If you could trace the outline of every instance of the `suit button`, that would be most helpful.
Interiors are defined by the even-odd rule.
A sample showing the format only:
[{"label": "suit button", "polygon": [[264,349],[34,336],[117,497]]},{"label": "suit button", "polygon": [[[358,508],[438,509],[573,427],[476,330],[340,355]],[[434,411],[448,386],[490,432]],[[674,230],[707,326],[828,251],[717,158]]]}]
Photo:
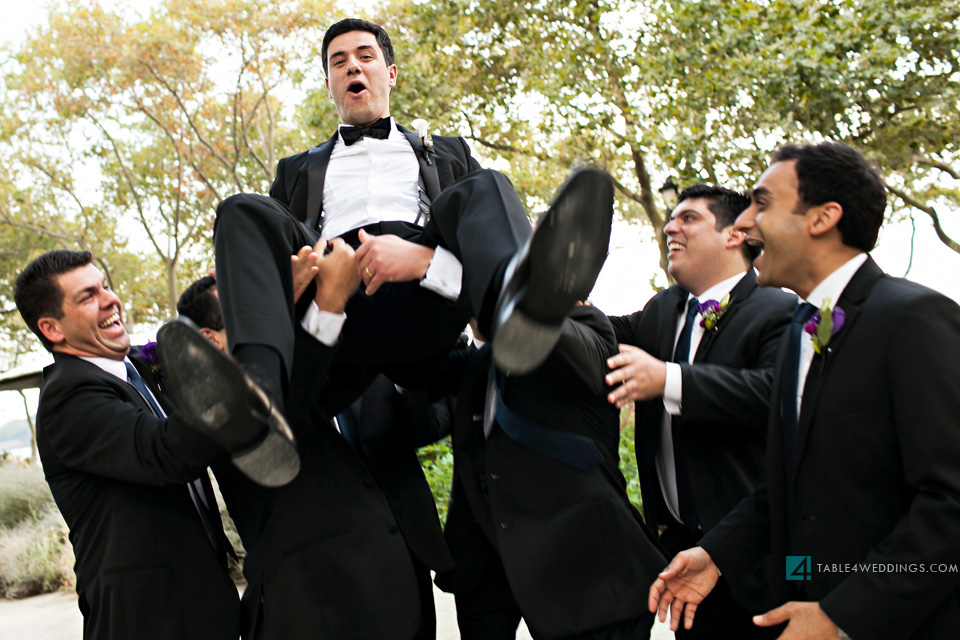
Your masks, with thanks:
[{"label": "suit button", "polygon": [[500,479],[500,474],[495,473],[491,473],[489,476],[491,480],[495,480],[495,481]]},{"label": "suit button", "polygon": [[397,524],[395,523],[391,523],[388,527],[388,529],[389,533],[394,534],[398,533],[399,529]]},{"label": "suit button", "polygon": [[816,517],[813,515],[805,515],[801,518],[805,521],[809,521],[811,522],[816,520]]},{"label": "suit button", "polygon": [[372,478],[366,477],[363,480],[363,484],[366,488],[370,489],[374,488],[375,484],[374,480]]},{"label": "suit button", "polygon": [[513,525],[510,523],[503,522],[499,523],[501,528],[503,529],[507,529],[511,527]]}]

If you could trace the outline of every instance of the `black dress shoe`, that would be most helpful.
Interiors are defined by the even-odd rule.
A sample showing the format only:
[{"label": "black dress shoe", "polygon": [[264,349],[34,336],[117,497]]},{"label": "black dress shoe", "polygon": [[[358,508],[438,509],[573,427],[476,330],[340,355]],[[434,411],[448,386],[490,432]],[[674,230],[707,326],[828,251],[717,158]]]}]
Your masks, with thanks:
[{"label": "black dress shoe", "polygon": [[265,487],[281,487],[293,480],[299,472],[300,462],[293,435],[282,414],[276,410],[268,395],[242,369],[237,362],[206,339],[187,318],[181,318],[165,325],[158,331],[157,348],[159,359],[165,373],[165,389],[184,421],[231,453],[232,463],[251,480]]},{"label": "black dress shoe", "polygon": [[607,255],[612,223],[614,191],[612,178],[604,171],[588,168],[575,171],[560,189],[548,211],[541,216],[531,237],[509,264],[495,314],[492,346],[494,363],[503,371],[516,374],[528,373],[543,363],[559,339],[563,320],[577,301],[584,300],[593,288]]}]

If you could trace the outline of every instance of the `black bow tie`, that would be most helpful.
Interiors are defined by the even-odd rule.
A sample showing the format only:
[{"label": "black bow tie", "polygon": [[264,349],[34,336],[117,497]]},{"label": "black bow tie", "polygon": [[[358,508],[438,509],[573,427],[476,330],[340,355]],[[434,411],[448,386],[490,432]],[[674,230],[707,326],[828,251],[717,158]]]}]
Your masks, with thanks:
[{"label": "black bow tie", "polygon": [[341,126],[340,133],[345,145],[349,146],[364,137],[368,137],[378,139],[385,139],[389,137],[391,121],[389,117],[382,118],[367,127]]}]

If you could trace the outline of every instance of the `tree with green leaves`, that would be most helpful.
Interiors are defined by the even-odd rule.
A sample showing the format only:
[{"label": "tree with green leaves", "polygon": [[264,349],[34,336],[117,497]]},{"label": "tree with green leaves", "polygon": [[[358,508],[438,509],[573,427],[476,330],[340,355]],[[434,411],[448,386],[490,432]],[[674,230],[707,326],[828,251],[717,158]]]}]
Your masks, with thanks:
[{"label": "tree with green leaves", "polygon": [[[181,269],[192,278],[211,264],[210,234],[217,202],[236,191],[266,191],[273,178],[278,149],[302,145],[303,133],[287,102],[298,102],[300,82],[316,83],[315,50],[333,3],[316,0],[290,0],[266,5],[248,0],[165,0],[144,17],[122,9],[108,10],[95,2],[54,6],[45,23],[20,47],[5,77],[4,144],[15,155],[24,177],[16,184],[47,183],[35,202],[38,218],[31,223],[29,210],[12,205],[3,221],[13,226],[26,225],[64,245],[85,246],[82,229],[92,230],[101,243],[114,235],[138,238],[137,246],[122,254],[94,251],[110,263],[124,255],[147,253],[153,258],[140,268],[158,266],[165,277],[163,289],[138,290],[131,303],[151,319],[174,313]],[[110,222],[114,229],[89,226],[91,220]],[[63,200],[73,201],[74,207],[63,207]]]}]

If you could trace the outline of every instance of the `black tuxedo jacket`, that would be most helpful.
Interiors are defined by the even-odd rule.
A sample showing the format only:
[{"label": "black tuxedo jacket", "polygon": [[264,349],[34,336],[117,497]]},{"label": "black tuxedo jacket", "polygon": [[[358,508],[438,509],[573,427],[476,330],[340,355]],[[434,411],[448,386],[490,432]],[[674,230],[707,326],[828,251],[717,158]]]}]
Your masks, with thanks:
[{"label": "black tuxedo jacket", "polygon": [[[760,479],[765,445],[770,387],[779,339],[789,323],[797,298],[778,289],[758,288],[756,272],[750,269],[731,291],[730,303],[715,328],[704,332],[692,364],[682,363],[682,446],[686,456],[694,499],[703,531],[709,530],[742,499],[752,493]],[[626,316],[610,317],[618,342],[633,345],[666,362],[672,359],[678,319],[684,312],[689,292],[676,285],[655,295],[641,311]],[[636,403],[636,447],[645,520],[652,532],[669,517],[655,465],[655,456],[661,446],[661,428],[665,411],[662,398]]]},{"label": "black tuxedo jacket", "polygon": [[613,332],[605,316],[593,307],[576,307],[565,320],[561,340],[544,364],[530,375],[508,377],[501,388],[505,404],[516,414],[550,429],[578,434],[593,439],[605,459],[601,465],[583,472],[532,452],[510,439],[497,425],[484,440],[483,409],[491,363],[489,347],[474,352],[464,376],[454,422],[455,475],[465,501],[453,500],[447,523],[447,537],[458,566],[453,589],[467,591],[483,569],[476,536],[483,535],[498,552],[516,602],[530,627],[549,637],[567,636],[646,614],[646,590],[667,559],[627,498],[624,479],[619,470],[619,412],[606,401],[603,379],[606,359],[617,350]]},{"label": "black tuxedo jacket", "polygon": [[243,572],[249,583],[243,597],[243,636],[246,640],[273,639],[355,638],[401,640],[413,637],[420,624],[420,604],[414,567],[397,519],[373,475],[323,413],[317,399],[336,350],[317,342],[297,325],[295,354],[285,413],[296,438],[302,466],[296,479],[284,487],[268,489],[251,482],[226,461],[214,467],[224,497],[247,551]]},{"label": "black tuxedo jacket", "polygon": [[[135,638],[165,640],[171,638],[236,640],[239,634],[240,610],[237,591],[206,534],[203,523],[185,485],[205,472],[208,464],[220,451],[212,442],[182,424],[173,412],[167,420],[156,417],[134,387],[84,360],[66,354],[55,354],[55,363],[44,370],[37,421],[38,447],[47,481],[68,526],[76,558],[78,604],[84,616],[84,639]],[[166,412],[171,412],[149,369],[133,351],[129,357]]]},{"label": "black tuxedo jacket", "polygon": [[[384,283],[375,296],[357,295],[351,298],[346,311],[351,320],[344,328],[338,359],[342,362],[367,365],[400,362],[401,367],[379,367],[393,379],[412,387],[424,374],[419,370],[406,374],[407,363],[420,361],[429,356],[443,353],[455,340],[473,313],[469,295],[461,295],[458,301],[453,302],[422,288],[418,282]],[[285,205],[295,217],[315,230],[320,228],[322,213],[322,197],[327,167],[338,135],[336,132],[330,139],[314,148],[282,159],[278,162],[276,176],[269,195]],[[408,139],[417,158],[425,191],[431,202],[436,201],[441,192],[466,174],[481,169],[463,138],[433,136],[433,148],[425,153],[417,134],[398,127]],[[371,234],[388,233],[432,248],[443,244],[459,257],[459,250],[442,242],[440,223],[432,216],[424,227],[400,221],[388,221],[366,227]],[[382,316],[395,316],[395,335],[417,335],[417,348],[412,350],[392,341],[371,344],[371,337],[383,335]],[[358,246],[356,231],[342,235],[348,243]],[[461,291],[466,293],[468,280],[461,282]],[[425,336],[423,327],[432,327]],[[338,382],[347,384],[338,374]]]},{"label": "black tuxedo jacket", "polygon": [[[785,478],[779,382],[788,339],[782,341],[771,400],[765,482],[701,541],[723,573],[740,572],[754,562],[760,549],[771,549],[767,580],[774,605],[797,597],[788,588],[799,583],[785,581],[784,555],[810,555],[813,566],[812,579],[801,583],[809,600],[818,601],[829,617],[853,638],[955,639],[960,626],[960,573],[936,572],[940,563],[956,565],[960,556],[960,388],[960,309],[953,301],[920,285],[885,275],[870,258],[846,286],[837,304],[846,312],[846,325],[833,337],[824,356],[815,356],[805,383],[800,414],[796,471]],[[795,549],[788,552],[784,486],[791,481],[795,492]],[[838,566],[861,564],[876,566],[850,572]],[[917,570],[890,571],[889,565],[903,563]]]},{"label": "black tuxedo jacket", "polygon": [[[335,133],[330,139],[314,148],[282,159],[278,162],[276,177],[270,189],[270,196],[282,202],[302,221],[309,221],[312,228],[319,228],[322,212],[322,196],[326,172],[333,149],[339,133]],[[407,138],[415,152],[426,192],[431,201],[436,199],[442,190],[462,176],[481,167],[471,155],[466,141],[461,137],[433,136],[434,150],[425,153],[417,134],[398,126]],[[436,246],[439,234],[432,236],[432,245]]]}]

